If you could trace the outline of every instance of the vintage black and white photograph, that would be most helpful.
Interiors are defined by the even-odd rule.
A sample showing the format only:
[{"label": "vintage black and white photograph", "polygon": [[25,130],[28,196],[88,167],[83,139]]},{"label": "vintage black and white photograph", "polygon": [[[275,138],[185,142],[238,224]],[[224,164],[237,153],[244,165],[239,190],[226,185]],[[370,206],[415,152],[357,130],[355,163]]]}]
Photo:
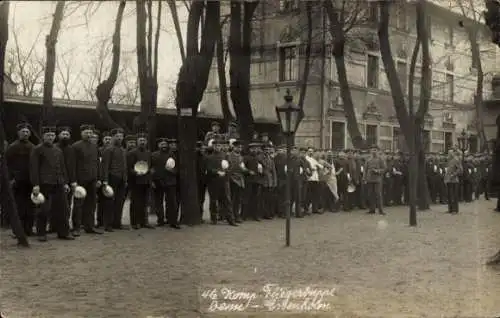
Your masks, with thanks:
[{"label": "vintage black and white photograph", "polygon": [[169,0],[49,1],[0,1],[0,318],[122,318],[283,317],[492,318],[500,315],[500,0]]}]

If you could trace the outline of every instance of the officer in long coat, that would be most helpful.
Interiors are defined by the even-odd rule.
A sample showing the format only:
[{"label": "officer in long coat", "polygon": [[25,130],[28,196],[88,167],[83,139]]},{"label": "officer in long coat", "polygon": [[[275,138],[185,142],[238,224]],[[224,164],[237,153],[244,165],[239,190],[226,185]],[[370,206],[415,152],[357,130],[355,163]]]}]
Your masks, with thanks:
[{"label": "officer in long coat", "polygon": [[210,199],[210,215],[212,224],[217,224],[219,214],[228,222],[229,225],[233,226],[237,226],[238,224],[234,222],[231,202],[230,197],[230,190],[229,179],[230,175],[228,169],[222,166],[223,159],[227,161],[226,155],[221,148],[223,141],[219,137],[214,142],[214,149],[212,153],[207,156],[207,183]]},{"label": "officer in long coat", "polygon": [[273,147],[269,140],[267,143],[263,143],[263,151],[261,152],[260,161],[263,167],[262,201],[261,199],[263,215],[265,219],[271,219],[274,217],[275,207],[275,199],[274,195],[277,184],[277,180],[276,171],[272,155]]},{"label": "officer in long coat", "polygon": [[207,132],[204,139],[205,144],[208,144],[209,141],[214,139],[217,138],[220,133],[220,128],[221,130],[220,124],[217,122],[215,121],[211,123],[211,131]]},{"label": "officer in long coat", "polygon": [[102,234],[102,232],[95,228],[95,212],[97,200],[97,183],[99,180],[99,170],[100,164],[97,144],[90,139],[95,137],[94,127],[91,125],[83,125],[80,127],[81,135],[81,139],[73,144],[74,157],[75,159],[74,163],[76,179],[76,183],[86,189],[87,195],[82,199],[74,198],[74,204],[72,221],[74,234],[78,234],[82,224],[86,233],[93,234]]},{"label": "officer in long coat", "polygon": [[447,186],[447,195],[448,209],[447,213],[455,213],[455,214],[459,212],[459,184],[459,176],[463,174],[463,168],[457,154],[454,150],[450,150],[444,180]]},{"label": "officer in long coat", "polygon": [[67,202],[66,194],[70,191],[69,183],[62,150],[53,145],[56,135],[56,127],[42,127],[43,142],[35,147],[31,153],[30,160],[30,179],[33,186],[32,192],[35,196],[41,193],[45,196],[45,201],[37,214],[36,221],[37,234],[41,242],[47,241],[46,230],[48,216],[54,218],[58,239],[74,240],[74,236],[70,235],[68,220],[69,208]]},{"label": "officer in long coat", "polygon": [[112,198],[107,198],[106,203],[106,208],[103,214],[103,225],[106,231],[111,232],[115,229],[127,229],[122,224],[123,207],[125,200],[127,179],[128,179],[127,163],[126,159],[127,155],[125,148],[123,146],[124,132],[120,127],[111,131],[112,138],[111,145],[104,149],[102,157],[102,169],[101,180],[104,185],[109,185],[113,190],[114,194]]},{"label": "officer in long coat", "polygon": [[[33,203],[29,199],[32,189],[32,185],[30,179],[30,155],[34,147],[34,146],[29,139],[31,135],[31,126],[27,123],[21,123],[16,126],[18,134],[18,139],[7,148],[5,155],[7,165],[10,171],[11,183],[20,219],[24,230],[27,236],[33,235],[34,215]],[[8,211],[3,211],[2,217],[8,217]]]},{"label": "officer in long coat", "polygon": [[242,217],[241,215],[243,205],[244,207],[243,201],[244,197],[243,197],[245,186],[245,180],[244,173],[246,172],[246,168],[244,165],[243,156],[241,155],[242,147],[241,143],[237,140],[232,143],[231,147],[232,147],[231,151],[227,155],[229,163],[230,195],[231,193],[232,210],[234,217],[236,223],[242,223]]},{"label": "officer in long coat", "polygon": [[379,150],[377,146],[371,146],[371,152],[372,156],[367,160],[366,165],[366,181],[367,193],[369,200],[370,208],[368,212],[370,214],[374,214],[377,207],[381,215],[385,214],[383,210],[383,204],[382,191],[384,174],[387,168],[383,158],[381,158],[379,154]]},{"label": "officer in long coat", "polygon": [[[151,153],[147,148],[147,134],[143,133],[137,134],[137,147],[127,153],[128,176],[128,182],[130,194],[130,221],[133,228],[137,229],[144,228],[153,229],[155,228],[148,223],[147,207],[149,191],[151,184],[151,176],[149,170],[151,166]],[[145,174],[139,174],[135,168],[137,163],[145,163],[148,170]]]},{"label": "officer in long coat", "polygon": [[259,160],[259,151],[261,144],[255,141],[249,144],[249,152],[244,157],[244,162],[245,166],[248,171],[245,180],[245,197],[246,202],[243,213],[243,220],[250,219],[250,218],[256,221],[260,221],[262,211],[259,208],[259,200],[262,200],[262,189],[263,167]]},{"label": "officer in long coat", "polygon": [[277,217],[284,218],[286,214],[286,210],[288,206],[286,190],[287,175],[289,167],[287,167],[286,145],[281,145],[276,148],[278,149],[274,158],[274,163],[276,171],[277,182],[276,191],[276,207]]},{"label": "officer in long coat", "polygon": [[103,156],[104,151],[107,147],[111,146],[112,138],[109,132],[105,131],[102,135],[102,143],[101,148],[100,146],[98,150],[99,158],[99,174],[100,178],[97,184],[98,185],[97,194],[97,227],[103,227],[103,216],[106,203],[106,199],[104,196],[102,189],[102,176],[103,170],[102,166]]},{"label": "officer in long coat", "polygon": [[199,206],[199,213],[200,219],[202,223],[204,222],[203,218],[205,197],[206,193],[207,184],[206,179],[206,166],[205,151],[206,149],[204,145],[203,141],[198,141],[196,148],[196,154],[197,178]]},{"label": "officer in long coat", "polygon": [[[65,162],[66,169],[70,184],[73,184],[73,189],[76,184],[75,158],[75,154],[71,142],[71,131],[70,127],[58,127],[58,141],[56,145],[63,151]],[[68,206],[70,209],[70,215],[72,210],[73,196],[72,192],[67,193]],[[50,221],[49,232],[52,232],[55,227],[51,219]],[[72,231],[74,236],[79,236],[79,232]]]}]

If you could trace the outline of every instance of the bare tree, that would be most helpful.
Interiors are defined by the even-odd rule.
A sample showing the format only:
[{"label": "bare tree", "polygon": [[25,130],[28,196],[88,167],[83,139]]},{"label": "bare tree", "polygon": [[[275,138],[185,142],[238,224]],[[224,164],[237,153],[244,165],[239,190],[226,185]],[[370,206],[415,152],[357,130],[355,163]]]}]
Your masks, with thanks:
[{"label": "bare tree", "polygon": [[[116,83],[118,75],[120,61],[121,43],[121,28],[126,2],[123,0],[119,2],[115,23],[115,27],[112,40],[112,62],[108,77],[102,81],[98,78],[100,82],[97,86],[95,93],[98,102],[97,103],[96,110],[103,123],[110,129],[120,127],[112,118],[108,108],[108,103],[111,97],[111,93]],[[97,75],[101,76],[103,68],[103,64],[98,64],[97,70],[99,71]]]},{"label": "bare tree", "polygon": [[140,96],[138,75],[136,70],[132,67],[133,65],[131,58],[125,57],[122,60],[121,67],[115,87],[113,91],[113,95],[111,101],[116,104],[137,105],[140,101]]},{"label": "bare tree", "polygon": [[158,85],[158,48],[160,35],[161,21],[162,2],[157,2],[156,30],[153,29],[153,4],[152,0],[136,0],[136,13],[137,21],[136,30],[137,60],[139,80],[139,86],[141,110],[139,115],[134,120],[134,130],[147,128],[150,146],[155,143],[156,133],[156,120]]},{"label": "bare tree", "polygon": [[19,217],[18,211],[11,184],[9,180],[9,172],[4,154],[6,149],[7,142],[4,124],[4,92],[3,87],[6,50],[8,40],[9,24],[8,26],[9,4],[8,0],[0,3],[0,107],[0,180],[0,205],[3,213],[8,213],[10,217],[10,224],[18,242],[18,246],[28,247],[30,246],[26,235],[22,227]]},{"label": "bare tree", "polygon": [[63,17],[65,2],[63,1],[58,1],[56,6],[50,31],[46,38],[45,44],[46,48],[46,58],[43,91],[43,110],[40,127],[47,123],[53,123],[53,99],[54,77],[56,62],[56,45]]},{"label": "bare tree", "polygon": [[[410,226],[417,226],[415,202],[417,177],[420,175],[425,176],[425,156],[422,144],[422,133],[424,122],[424,117],[428,110],[430,98],[431,82],[429,42],[425,10],[426,5],[424,0],[419,0],[415,3],[417,15],[416,23],[417,25],[417,38],[412,58],[411,73],[410,80],[413,84],[414,71],[420,45],[422,48],[422,74],[420,94],[420,102],[419,107],[415,114],[413,110],[414,99],[412,86],[410,83],[409,102],[408,108],[401,83],[396,68],[392,52],[389,34],[389,29],[390,9],[393,4],[385,1],[379,1],[380,17],[380,21],[378,29],[378,36],[381,55],[388,81],[391,89],[393,102],[397,117],[407,145],[409,149],[411,158],[410,169],[410,178],[414,185],[410,200]],[[428,192],[427,181],[425,177],[420,177],[418,180],[419,198],[420,208],[424,209],[428,208]],[[423,171],[418,169],[423,167]]]},{"label": "bare tree", "polygon": [[365,25],[367,23],[368,9],[369,2],[361,1],[347,1],[349,0],[335,1],[328,0],[323,3],[330,22],[329,30],[332,40],[332,50],[336,68],[344,110],[347,122],[347,128],[352,141],[353,146],[357,148],[362,148],[365,142],[359,128],[355,112],[354,104],[348,80],[345,56],[345,49],[347,44],[358,40],[354,34],[355,28]]},{"label": "bare tree", "polygon": [[226,44],[223,37],[223,29],[227,21],[227,17],[221,22],[216,47],[217,67],[217,71],[219,82],[219,90],[221,106],[223,117],[227,128],[230,122],[234,120],[234,118],[230,110],[229,103],[228,92],[228,88],[226,74],[226,68],[227,56],[225,48]]},{"label": "bare tree", "polygon": [[[38,56],[36,49],[36,45],[41,34],[41,31],[39,31],[30,47],[26,49],[21,46],[19,39],[20,28],[12,30],[12,47],[8,50],[5,63],[5,74],[14,80],[19,85],[18,92],[23,96],[31,97],[36,96],[41,96],[43,92],[43,77],[45,65],[42,57]],[[15,25],[15,15],[13,18],[13,25]]]},{"label": "bare tree", "polygon": [[[198,108],[208,83],[209,74],[213,58],[220,27],[220,3],[216,1],[209,1],[205,3],[200,1],[193,1],[190,7],[187,25],[186,46],[186,56],[181,67],[176,88],[176,105],[179,117],[178,130],[180,165],[180,180],[181,206],[186,224],[199,224],[200,220],[197,187],[192,180],[196,180],[196,162],[195,149],[197,137],[197,116]],[[202,15],[205,17],[202,24]],[[198,36],[201,28],[201,37]],[[182,38],[177,39],[182,43]]]},{"label": "bare tree", "polygon": [[475,69],[477,75],[476,80],[476,86],[473,100],[476,114],[476,129],[479,136],[480,142],[483,149],[488,150],[489,146],[486,137],[484,126],[483,92],[484,88],[484,81],[485,75],[482,62],[481,51],[481,43],[484,43],[485,31],[482,23],[484,19],[483,18],[483,11],[478,9],[482,7],[480,1],[476,0],[454,0],[449,4],[457,6],[464,17],[464,19],[459,22],[459,25],[463,27],[466,32],[471,51],[471,68]]},{"label": "bare tree", "polygon": [[57,91],[61,92],[61,98],[64,99],[70,100],[74,99],[78,96],[80,91],[78,83],[80,74],[80,71],[75,70],[75,62],[74,58],[75,56],[73,50],[68,50],[70,51],[64,53],[57,56],[56,63],[56,82]]}]

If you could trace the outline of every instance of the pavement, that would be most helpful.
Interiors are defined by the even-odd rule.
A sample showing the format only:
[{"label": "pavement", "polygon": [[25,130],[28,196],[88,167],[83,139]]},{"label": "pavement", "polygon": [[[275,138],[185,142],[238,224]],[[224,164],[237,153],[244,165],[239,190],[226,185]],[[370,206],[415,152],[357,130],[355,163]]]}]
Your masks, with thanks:
[{"label": "pavement", "polygon": [[[135,317],[163,318],[168,317],[203,317],[211,312],[210,317],[492,317],[500,315],[500,270],[484,266],[486,259],[500,248],[500,213],[492,212],[496,202],[481,200],[461,205],[460,215],[445,214],[446,206],[435,205],[431,210],[418,213],[418,227],[408,227],[408,207],[387,208],[387,216],[369,215],[361,211],[330,213],[292,220],[290,247],[285,247],[284,229],[285,221],[281,219],[258,222],[247,222],[236,228],[225,225],[204,225],[177,230],[166,228],[120,231],[99,236],[84,235],[75,241],[59,241],[52,237],[46,243],[32,242],[32,249],[18,249],[6,230],[0,233],[0,311],[7,317]],[[291,301],[271,300],[261,295],[269,283],[288,289],[335,290],[320,299],[322,306],[291,306]],[[260,300],[247,300],[255,291]],[[257,302],[260,306],[242,306]]]}]

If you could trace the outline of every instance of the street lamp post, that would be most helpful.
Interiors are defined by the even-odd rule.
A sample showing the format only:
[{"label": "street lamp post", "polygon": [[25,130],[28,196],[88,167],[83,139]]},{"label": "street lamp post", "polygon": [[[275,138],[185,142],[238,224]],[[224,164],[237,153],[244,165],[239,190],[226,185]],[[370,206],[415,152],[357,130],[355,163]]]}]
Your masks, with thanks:
[{"label": "street lamp post", "polygon": [[285,103],[282,105],[276,107],[276,112],[278,120],[279,120],[282,132],[286,139],[286,165],[287,169],[286,174],[287,177],[286,182],[286,200],[287,204],[286,217],[286,246],[290,246],[291,211],[292,207],[291,200],[291,190],[292,174],[290,173],[291,161],[291,149],[296,131],[304,115],[302,109],[293,103],[293,97],[288,88],[286,94],[284,97]]},{"label": "street lamp post", "polygon": [[469,142],[469,139],[464,129],[458,137],[457,136],[458,144],[458,145],[462,153],[462,166],[464,165],[465,161],[465,152],[467,151]]}]

